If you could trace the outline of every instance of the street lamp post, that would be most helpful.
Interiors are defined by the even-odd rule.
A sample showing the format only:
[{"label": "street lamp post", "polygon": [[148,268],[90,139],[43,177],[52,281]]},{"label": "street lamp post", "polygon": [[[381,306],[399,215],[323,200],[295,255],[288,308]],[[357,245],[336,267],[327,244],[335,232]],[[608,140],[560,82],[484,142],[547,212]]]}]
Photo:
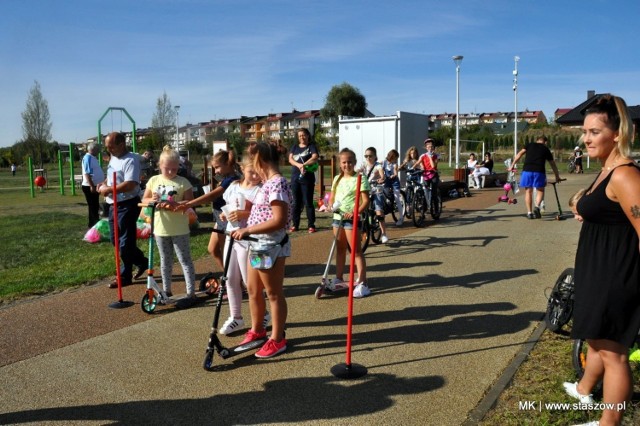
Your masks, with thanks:
[{"label": "street lamp post", "polygon": [[180,106],[178,105],[174,106],[174,107],[176,114],[176,141],[175,145],[176,149],[179,149],[179,112]]},{"label": "street lamp post", "polygon": [[515,160],[515,156],[517,155],[517,151],[518,141],[517,137],[518,119],[517,120],[518,115],[517,88],[518,66],[518,61],[520,60],[519,56],[515,56],[514,59],[515,63],[515,67],[513,71],[514,81],[513,79],[514,101],[515,105],[514,106],[514,155],[513,160]]},{"label": "street lamp post", "polygon": [[463,59],[463,56],[457,55],[452,57],[453,60],[456,66],[456,144],[455,167],[457,171],[459,164],[459,144],[460,140],[459,133],[459,83],[460,65]]}]

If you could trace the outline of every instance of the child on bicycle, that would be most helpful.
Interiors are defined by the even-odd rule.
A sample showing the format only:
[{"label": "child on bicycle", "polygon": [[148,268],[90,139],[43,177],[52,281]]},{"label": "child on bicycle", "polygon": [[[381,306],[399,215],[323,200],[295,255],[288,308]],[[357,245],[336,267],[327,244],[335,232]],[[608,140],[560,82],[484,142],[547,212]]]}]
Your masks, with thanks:
[{"label": "child on bicycle", "polygon": [[413,169],[418,162],[420,154],[419,154],[418,150],[415,146],[411,146],[406,152],[405,157],[403,161],[399,166],[399,170],[405,170],[409,171]]},{"label": "child on bicycle", "polygon": [[394,199],[399,216],[396,226],[402,226],[404,218],[404,214],[400,189],[400,180],[398,174],[398,165],[399,153],[394,149],[389,151],[383,164],[383,170],[385,174],[385,180],[384,187],[386,191],[393,191]]},{"label": "child on bicycle", "polygon": [[[260,176],[255,171],[250,156],[246,155],[242,165],[242,175],[241,179],[232,183],[222,195],[228,209],[228,214],[222,213],[221,218],[227,222],[226,231],[231,232],[239,228],[246,227],[248,218],[257,193],[261,186]],[[247,278],[248,242],[240,240],[233,243],[227,269],[227,286],[230,315],[220,329],[220,334],[227,335],[245,326],[241,308],[242,304],[242,281],[247,285]],[[227,238],[224,250],[224,257],[226,260],[231,240]],[[265,313],[265,318],[268,323],[268,313]]]},{"label": "child on bicycle", "polygon": [[436,191],[439,181],[439,177],[437,168],[439,157],[435,150],[434,140],[431,138],[427,138],[424,142],[426,152],[420,156],[416,168],[421,168],[423,171],[423,181],[426,183],[431,183],[432,187],[432,192]]},{"label": "child on bicycle", "polygon": [[192,305],[195,300],[195,271],[190,249],[190,233],[188,215],[175,210],[179,202],[193,200],[193,191],[191,183],[185,178],[177,175],[180,161],[179,154],[171,146],[167,145],[163,149],[158,162],[160,174],[151,177],[147,183],[142,201],[143,204],[157,203],[154,218],[154,236],[160,257],[161,273],[163,289],[168,296],[172,297],[172,277],[174,250],[182,267],[186,286],[186,298],[180,306],[185,307]]},{"label": "child on bicycle", "polygon": [[[345,148],[339,152],[339,160],[340,174],[335,177],[332,183],[330,207],[339,202],[339,212],[334,213],[332,225],[334,233],[337,237],[336,242],[336,276],[329,285],[328,288],[333,291],[339,289],[345,288],[349,285],[343,280],[349,237],[352,232],[355,202],[357,192],[356,187],[358,174],[355,170],[356,156],[352,150]],[[360,238],[355,245],[355,266],[358,276],[354,284],[353,296],[359,298],[368,296],[371,292],[366,283],[366,262],[360,246]],[[362,213],[368,208],[370,187],[367,179],[363,175],[361,179],[360,192],[361,196],[358,214]],[[371,152],[371,148],[366,151]],[[339,225],[342,220],[342,226]]]},{"label": "child on bicycle", "polygon": [[386,179],[382,165],[377,160],[377,151],[375,147],[368,147],[365,152],[365,160],[363,164],[358,170],[369,183],[371,188],[371,195],[375,211],[381,230],[381,241],[383,244],[388,242],[388,238],[386,234],[386,226],[384,222],[385,217],[384,210],[385,197],[383,192],[385,179]]}]

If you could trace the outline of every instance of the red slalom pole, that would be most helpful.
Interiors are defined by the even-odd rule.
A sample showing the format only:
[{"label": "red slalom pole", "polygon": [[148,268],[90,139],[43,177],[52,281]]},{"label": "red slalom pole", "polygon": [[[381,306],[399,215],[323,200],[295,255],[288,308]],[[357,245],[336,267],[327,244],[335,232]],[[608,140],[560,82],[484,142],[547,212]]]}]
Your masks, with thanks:
[{"label": "red slalom pole", "polygon": [[353,312],[353,295],[355,279],[355,266],[356,244],[360,245],[360,239],[358,227],[361,192],[360,190],[361,186],[362,175],[358,172],[356,186],[356,194],[353,215],[353,223],[351,241],[350,265],[347,322],[347,333],[346,356],[345,363],[338,364],[332,367],[331,371],[336,377],[348,379],[358,378],[367,374],[367,368],[358,364],[352,364],[351,359]]},{"label": "red slalom pole", "polygon": [[119,234],[118,215],[116,182],[117,178],[116,172],[113,171],[112,188],[114,227],[114,243],[115,253],[116,275],[118,294],[118,301],[110,304],[109,307],[114,308],[122,308],[132,306],[133,302],[127,302],[123,301],[122,283],[120,263]]}]

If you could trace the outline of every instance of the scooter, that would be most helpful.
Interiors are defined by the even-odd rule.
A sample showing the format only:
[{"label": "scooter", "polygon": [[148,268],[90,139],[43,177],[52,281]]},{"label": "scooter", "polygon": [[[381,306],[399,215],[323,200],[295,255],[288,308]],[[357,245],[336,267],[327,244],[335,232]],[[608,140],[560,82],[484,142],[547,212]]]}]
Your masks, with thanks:
[{"label": "scooter", "polygon": [[[335,285],[332,285],[328,277],[328,273],[335,250],[337,244],[337,240],[341,229],[342,229],[343,223],[342,214],[340,214],[339,226],[336,231],[334,237],[324,272],[322,277],[320,286],[317,287],[315,294],[316,299],[320,299],[326,292],[335,292],[348,289],[348,283],[343,283]],[[335,213],[339,213],[340,203],[336,201],[332,207],[332,211]]]},{"label": "scooter", "polygon": [[[148,314],[152,314],[158,305],[168,305],[175,304],[178,309],[185,308],[191,306],[194,302],[184,297],[178,298],[169,297],[160,285],[155,281],[154,276],[153,263],[154,265],[153,250],[154,220],[157,203],[151,203],[147,204],[141,203],[137,206],[145,208],[145,216],[150,217],[149,252],[148,257],[147,282],[147,287],[141,301],[141,307],[144,312]],[[211,294],[208,282],[203,279],[200,283],[199,290],[196,294],[197,301],[208,298]]]},{"label": "scooter", "polygon": [[[224,270],[223,274],[220,278],[220,283],[217,295],[213,321],[203,362],[203,368],[207,371],[213,371],[213,362],[214,350],[223,359],[230,358],[241,354],[248,351],[258,349],[267,341],[267,337],[249,342],[245,344],[229,348],[225,347],[221,342],[218,336],[218,330],[220,315],[224,297],[227,291],[228,269],[233,247],[234,239],[230,236],[228,231],[213,229],[213,232],[226,235],[231,240],[225,256],[224,263]],[[255,238],[246,236],[242,240],[255,241],[259,240]]]},{"label": "scooter", "polygon": [[501,202],[506,202],[509,204],[517,204],[517,200],[518,201],[515,197],[511,198],[509,196],[509,192],[513,190],[513,186],[512,183],[508,182],[504,184],[503,189],[505,190],[505,194],[499,197],[498,196],[498,201]]},{"label": "scooter", "polygon": [[560,179],[560,181],[554,182],[551,183],[554,189],[555,196],[557,203],[558,209],[558,213],[555,218],[557,220],[564,220],[567,218],[565,217],[564,217],[563,213],[559,199],[557,190],[556,185],[562,181],[564,181],[567,179]]}]

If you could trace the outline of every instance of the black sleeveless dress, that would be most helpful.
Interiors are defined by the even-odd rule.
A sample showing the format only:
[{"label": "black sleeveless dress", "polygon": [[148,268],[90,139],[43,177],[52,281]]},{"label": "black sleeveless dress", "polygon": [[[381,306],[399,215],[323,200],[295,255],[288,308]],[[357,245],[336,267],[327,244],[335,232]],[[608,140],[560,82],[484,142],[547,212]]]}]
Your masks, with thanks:
[{"label": "black sleeveless dress", "polygon": [[[575,262],[575,304],[572,337],[586,339],[606,339],[615,341],[628,347],[632,346],[640,327],[640,264],[639,241],[637,234],[619,204],[610,200],[606,195],[605,190],[616,167],[597,187],[592,189],[593,183],[585,195],[577,202],[577,210],[584,220],[581,230]],[[637,167],[632,164],[617,167]]]}]

